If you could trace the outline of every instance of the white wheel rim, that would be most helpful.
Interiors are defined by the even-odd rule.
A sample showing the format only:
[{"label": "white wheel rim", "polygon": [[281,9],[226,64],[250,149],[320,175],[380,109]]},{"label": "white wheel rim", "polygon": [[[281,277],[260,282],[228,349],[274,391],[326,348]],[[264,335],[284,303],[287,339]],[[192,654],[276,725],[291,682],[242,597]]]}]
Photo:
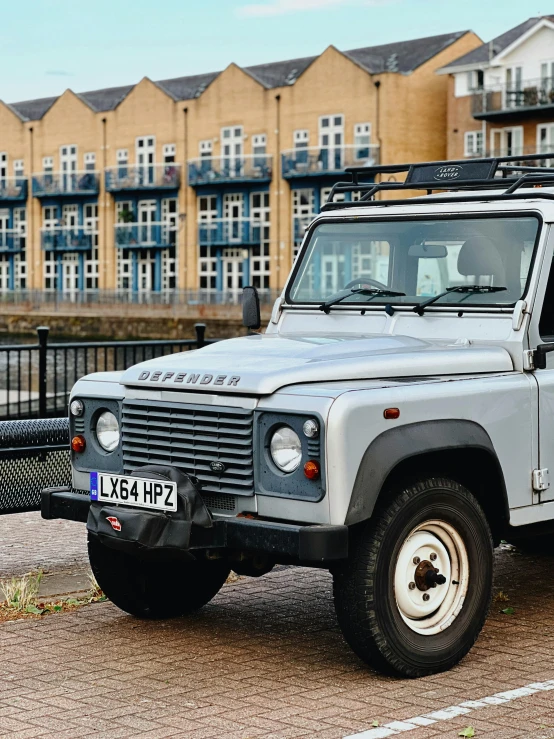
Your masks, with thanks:
[{"label": "white wheel rim", "polygon": [[[436,634],[449,627],[461,611],[468,590],[469,574],[469,562],[466,547],[462,538],[453,526],[443,521],[429,520],[414,528],[404,542],[397,557],[394,574],[395,597],[398,610],[404,622],[416,633],[426,635]],[[442,575],[446,579],[446,583],[432,585],[433,580]]]}]

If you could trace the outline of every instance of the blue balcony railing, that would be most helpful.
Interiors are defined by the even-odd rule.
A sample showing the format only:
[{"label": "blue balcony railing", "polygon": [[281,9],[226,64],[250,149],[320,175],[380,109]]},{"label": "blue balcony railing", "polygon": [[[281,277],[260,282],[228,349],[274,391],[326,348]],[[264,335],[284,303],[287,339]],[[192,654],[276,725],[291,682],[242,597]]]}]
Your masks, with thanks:
[{"label": "blue balcony railing", "polygon": [[0,253],[20,253],[25,248],[26,240],[25,234],[18,230],[14,229],[6,229],[4,230],[0,230]]},{"label": "blue balcony railing", "polygon": [[32,175],[32,191],[34,196],[39,198],[43,197],[58,196],[95,195],[99,193],[99,176],[97,172],[90,171],[68,173],[60,172],[45,172]]},{"label": "blue balcony railing", "polygon": [[210,157],[188,160],[188,182],[190,186],[223,184],[233,182],[251,182],[272,181],[272,157],[268,155],[250,155],[239,157]]},{"label": "blue balcony railing", "polygon": [[48,251],[62,251],[66,252],[73,251],[87,251],[92,249],[94,233],[88,229],[81,227],[59,227],[55,228],[41,228],[41,245],[43,250]]},{"label": "blue balcony railing", "polygon": [[107,192],[114,192],[138,190],[175,189],[180,188],[181,174],[181,165],[171,163],[169,164],[147,165],[123,165],[107,168],[105,172],[105,184]]},{"label": "blue balcony railing", "polygon": [[19,200],[24,201],[27,199],[28,183],[27,178],[5,177],[0,179],[0,201],[7,200]]},{"label": "blue balcony railing", "polygon": [[141,249],[145,248],[152,249],[162,249],[176,246],[177,242],[177,226],[171,224],[159,222],[149,223],[119,223],[114,225],[116,247],[128,249]]},{"label": "blue balcony railing", "polygon": [[249,219],[215,219],[206,223],[202,221],[198,223],[198,241],[200,246],[256,245],[261,243],[262,237],[262,228],[266,228],[270,225],[264,221],[263,225],[260,221]]},{"label": "blue balcony railing", "polygon": [[348,166],[372,166],[379,163],[379,145],[369,145],[357,146],[342,146],[333,148],[327,147],[311,147],[299,148],[282,152],[282,173],[284,178],[327,175],[340,173]]}]

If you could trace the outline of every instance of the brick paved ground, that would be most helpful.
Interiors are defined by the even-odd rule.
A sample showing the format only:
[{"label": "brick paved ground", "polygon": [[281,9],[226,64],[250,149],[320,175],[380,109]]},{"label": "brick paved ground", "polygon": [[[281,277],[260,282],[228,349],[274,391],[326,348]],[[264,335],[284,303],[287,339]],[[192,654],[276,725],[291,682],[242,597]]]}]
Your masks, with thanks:
[{"label": "brick paved ground", "polygon": [[[497,587],[509,595],[509,603],[496,601],[482,637],[465,661],[449,673],[414,681],[386,679],[367,669],[347,648],[338,630],[332,607],[329,574],[320,571],[279,569],[258,580],[244,578],[225,587],[209,606],[193,618],[154,623],[136,621],[107,603],[85,607],[72,613],[0,625],[0,737],[184,737],[192,739],[290,739],[297,736],[336,739],[371,728],[372,723],[399,720],[539,681],[554,679],[554,557],[534,557],[503,551],[498,553]],[[21,516],[14,525],[10,517],[0,518],[0,567],[24,571],[47,563],[47,567],[81,566],[85,558],[83,526],[39,521],[31,516]],[[554,738],[554,691],[538,693],[506,704],[481,709],[466,716],[405,733],[409,739],[456,737],[464,726],[474,725],[476,739]],[[517,609],[513,617],[499,613],[507,604]],[[18,538],[25,546],[9,547]]]}]

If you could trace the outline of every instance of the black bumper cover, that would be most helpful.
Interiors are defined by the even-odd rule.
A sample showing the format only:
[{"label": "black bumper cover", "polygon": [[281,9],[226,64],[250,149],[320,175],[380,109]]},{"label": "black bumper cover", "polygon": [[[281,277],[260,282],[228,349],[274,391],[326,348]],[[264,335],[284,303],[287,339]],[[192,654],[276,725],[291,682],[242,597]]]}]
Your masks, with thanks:
[{"label": "black bumper cover", "polygon": [[[304,563],[322,564],[336,562],[348,557],[348,527],[328,525],[299,525],[243,518],[215,519],[213,527],[207,529],[193,526],[191,534],[190,550],[201,549],[222,549],[260,552],[275,557],[285,557]],[[86,523],[90,505],[90,501],[87,495],[73,492],[69,487],[48,488],[42,491],[41,508],[42,518],[53,519],[61,518]]]}]

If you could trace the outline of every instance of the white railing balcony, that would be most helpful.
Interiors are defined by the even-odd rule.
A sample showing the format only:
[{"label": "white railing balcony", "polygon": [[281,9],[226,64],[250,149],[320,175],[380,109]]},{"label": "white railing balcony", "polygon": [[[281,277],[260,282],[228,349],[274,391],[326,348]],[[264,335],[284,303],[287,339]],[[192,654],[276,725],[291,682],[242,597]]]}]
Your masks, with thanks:
[{"label": "white railing balcony", "polygon": [[198,222],[198,242],[200,246],[230,246],[235,245],[240,246],[259,245],[264,237],[263,230],[269,227],[269,223],[247,218],[239,218],[235,219],[215,219]]},{"label": "white railing balcony", "polygon": [[114,224],[115,242],[117,248],[131,249],[133,250],[146,248],[149,249],[162,249],[174,247],[177,243],[177,239],[178,227],[170,223],[162,222],[150,222],[146,223],[138,222],[130,223],[118,223]]},{"label": "white railing balcony", "polygon": [[224,184],[232,182],[247,182],[272,181],[272,156],[265,154],[254,155],[207,157],[188,160],[188,184],[193,187],[200,185]]},{"label": "white railing balcony", "polygon": [[0,231],[0,253],[20,253],[25,247],[26,241],[26,237],[25,233],[17,229],[4,229]]},{"label": "white railing balcony", "polygon": [[366,145],[346,145],[334,147],[306,147],[282,151],[282,172],[285,179],[296,177],[325,175],[340,173],[347,167],[354,166],[360,167],[367,166],[373,166],[379,164],[379,145],[373,144]]},{"label": "white railing balcony", "polygon": [[28,182],[26,177],[0,177],[0,201],[9,200],[27,200]]},{"label": "white railing balcony", "polygon": [[32,175],[32,194],[37,198],[53,196],[82,195],[94,195],[99,193],[99,173],[95,171],[76,171],[74,172],[48,172],[36,173]]},{"label": "white railing balcony", "polygon": [[522,80],[516,83],[491,85],[481,90],[473,92],[472,105],[473,116],[478,119],[513,113],[531,113],[550,108],[554,109],[554,78],[550,77]]},{"label": "white railing balcony", "polygon": [[157,190],[179,189],[181,178],[181,165],[174,163],[162,163],[164,164],[137,165],[123,164],[105,169],[105,184],[107,192],[114,192],[136,190]]}]

